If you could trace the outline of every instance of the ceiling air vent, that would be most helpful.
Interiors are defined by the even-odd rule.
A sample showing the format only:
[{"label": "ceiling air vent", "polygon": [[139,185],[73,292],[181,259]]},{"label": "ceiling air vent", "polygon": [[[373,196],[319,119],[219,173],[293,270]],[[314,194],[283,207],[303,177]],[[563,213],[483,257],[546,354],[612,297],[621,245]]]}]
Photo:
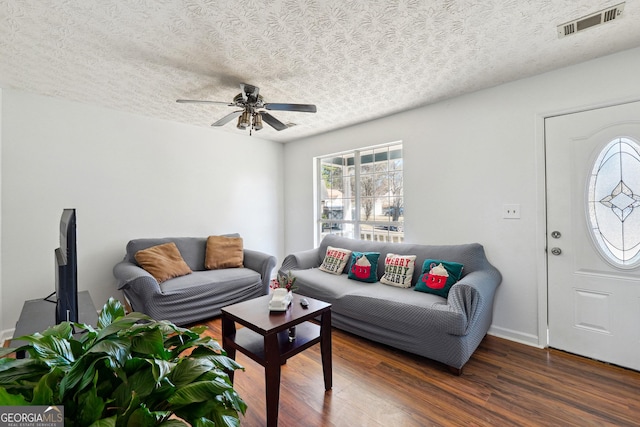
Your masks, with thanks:
[{"label": "ceiling air vent", "polygon": [[580,32],[592,27],[620,18],[624,9],[625,3],[621,3],[587,16],[562,24],[557,27],[558,33],[558,37],[560,38]]}]

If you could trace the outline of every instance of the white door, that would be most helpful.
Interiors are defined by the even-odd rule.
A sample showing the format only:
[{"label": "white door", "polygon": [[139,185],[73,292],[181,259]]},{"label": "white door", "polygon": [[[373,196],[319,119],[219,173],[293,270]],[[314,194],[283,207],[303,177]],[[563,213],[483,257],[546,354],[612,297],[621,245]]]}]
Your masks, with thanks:
[{"label": "white door", "polygon": [[547,182],[547,238],[549,346],[640,371],[640,102],[626,104],[545,119]]}]

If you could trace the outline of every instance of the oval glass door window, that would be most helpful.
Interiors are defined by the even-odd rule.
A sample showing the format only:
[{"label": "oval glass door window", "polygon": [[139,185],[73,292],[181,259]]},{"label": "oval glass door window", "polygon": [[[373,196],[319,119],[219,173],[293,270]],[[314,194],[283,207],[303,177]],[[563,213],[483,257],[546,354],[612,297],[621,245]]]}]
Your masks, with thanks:
[{"label": "oval glass door window", "polygon": [[606,261],[616,267],[627,269],[638,267],[640,263],[640,145],[629,138],[621,137],[610,141],[597,156],[588,179],[587,196],[589,230],[599,252]]}]

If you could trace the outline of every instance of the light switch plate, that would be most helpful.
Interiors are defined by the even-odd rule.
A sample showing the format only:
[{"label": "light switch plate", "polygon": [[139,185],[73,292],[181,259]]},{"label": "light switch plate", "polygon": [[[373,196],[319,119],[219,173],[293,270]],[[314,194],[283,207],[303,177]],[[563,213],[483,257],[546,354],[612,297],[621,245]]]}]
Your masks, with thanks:
[{"label": "light switch plate", "polygon": [[520,219],[520,204],[504,204],[503,207],[503,218],[506,219]]}]

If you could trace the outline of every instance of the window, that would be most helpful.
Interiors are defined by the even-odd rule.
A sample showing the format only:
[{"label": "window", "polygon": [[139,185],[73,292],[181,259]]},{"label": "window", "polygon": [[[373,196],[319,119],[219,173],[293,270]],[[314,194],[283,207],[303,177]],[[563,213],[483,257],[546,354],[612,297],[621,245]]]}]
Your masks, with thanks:
[{"label": "window", "polygon": [[590,232],[598,250],[605,260],[619,268],[634,268],[640,265],[640,145],[628,138],[616,138],[608,143],[601,151],[594,163],[587,184],[587,213]]},{"label": "window", "polygon": [[320,239],[327,234],[336,234],[347,237],[365,240],[402,242],[404,238],[403,160],[401,143],[396,143],[326,156],[317,158],[318,209],[317,214],[317,234]]}]

